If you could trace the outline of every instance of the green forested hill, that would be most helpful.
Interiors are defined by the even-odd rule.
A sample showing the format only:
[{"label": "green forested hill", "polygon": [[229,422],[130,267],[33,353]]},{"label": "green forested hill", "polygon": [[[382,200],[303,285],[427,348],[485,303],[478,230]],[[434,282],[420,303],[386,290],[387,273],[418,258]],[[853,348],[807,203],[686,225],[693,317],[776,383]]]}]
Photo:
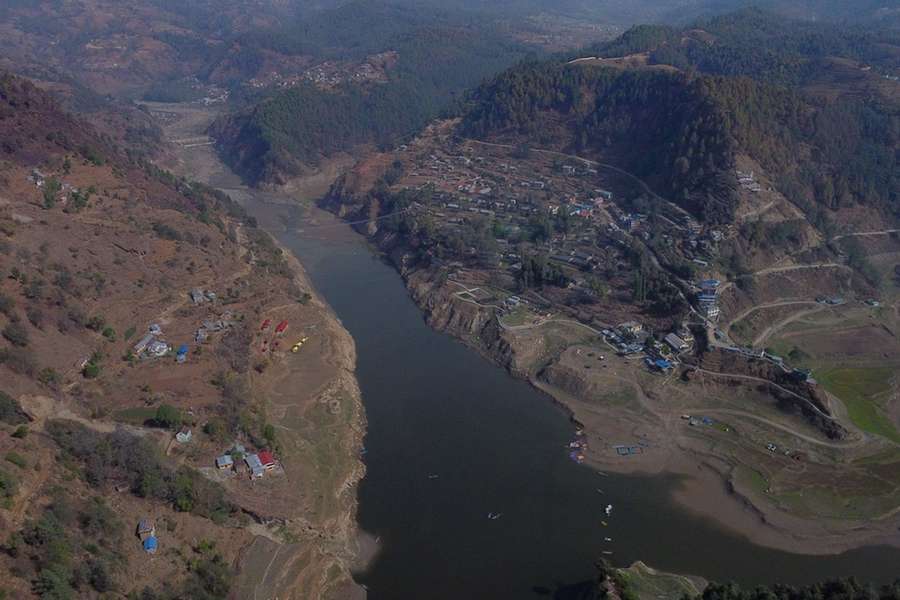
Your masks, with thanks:
[{"label": "green forested hill", "polygon": [[635,28],[611,43],[586,50],[581,56],[620,57],[640,53],[650,53],[645,67],[604,60],[570,64],[560,59],[519,65],[480,87],[473,95],[461,125],[462,134],[477,137],[500,136],[604,157],[647,179],[655,188],[707,221],[730,222],[736,203],[735,154],[747,153],[778,179],[778,188],[806,210],[813,223],[820,220],[823,207],[834,209],[860,202],[896,218],[900,213],[900,177],[897,163],[900,140],[900,100],[895,83],[881,77],[897,67],[893,32],[840,31],[827,25],[798,24],[793,36],[790,24],[758,11],[746,11],[681,30],[655,26]]},{"label": "green forested hill", "polygon": [[252,181],[277,181],[296,172],[301,164],[315,164],[321,157],[364,143],[388,144],[415,132],[451,103],[455,95],[508,66],[525,55],[526,49],[486,30],[451,27],[427,27],[398,37],[390,47],[399,53],[398,63],[389,71],[389,82],[370,86],[344,85],[333,91],[322,90],[310,85],[302,85],[280,92],[242,113],[218,120],[213,129],[225,157],[237,171]]}]

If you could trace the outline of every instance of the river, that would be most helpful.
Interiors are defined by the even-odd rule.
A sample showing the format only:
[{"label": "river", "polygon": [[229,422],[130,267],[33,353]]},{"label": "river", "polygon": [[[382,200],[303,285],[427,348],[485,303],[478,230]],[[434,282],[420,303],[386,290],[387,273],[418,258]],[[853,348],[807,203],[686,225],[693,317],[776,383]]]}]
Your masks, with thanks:
[{"label": "river", "polygon": [[[575,431],[565,414],[535,389],[507,374],[448,336],[430,329],[409,297],[397,272],[370,252],[362,237],[325,212],[313,208],[291,221],[286,207],[252,202],[251,213],[303,262],[312,280],[355,339],[358,355],[357,374],[368,418],[365,460],[368,472],[359,489],[359,521],[361,528],[379,539],[382,550],[358,580],[368,588],[370,600],[440,599],[521,599],[545,597],[550,589],[591,578],[595,561],[603,555],[621,567],[639,559],[659,569],[751,584],[767,582],[806,583],[851,573],[862,580],[889,581],[898,573],[900,550],[873,546],[830,557],[797,555],[757,546],[678,506],[670,499],[674,478],[604,475],[569,461],[565,447]],[[614,505],[610,518],[603,514],[607,503]],[[503,513],[499,519],[488,519],[488,513]]]}]

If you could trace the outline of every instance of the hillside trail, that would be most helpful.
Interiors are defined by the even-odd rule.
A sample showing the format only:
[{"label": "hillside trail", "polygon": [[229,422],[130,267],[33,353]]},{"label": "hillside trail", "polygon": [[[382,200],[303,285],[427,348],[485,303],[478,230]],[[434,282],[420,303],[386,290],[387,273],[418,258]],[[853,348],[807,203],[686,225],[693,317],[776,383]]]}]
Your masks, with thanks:
[{"label": "hillside trail", "polygon": [[736,323],[742,320],[754,312],[764,309],[795,305],[806,305],[810,304],[817,305],[818,303],[813,300],[778,299],[772,302],[750,306],[737,315],[730,321],[729,321],[724,329],[726,331],[730,330]]},{"label": "hillside trail", "polygon": [[768,326],[753,339],[752,344],[753,348],[761,346],[773,335],[780,331],[789,324],[826,309],[828,305],[819,305],[809,309],[799,311]]},{"label": "hillside trail", "polygon": [[860,445],[868,440],[869,436],[855,426],[849,418],[838,408],[843,406],[843,402],[834,402],[832,397],[828,394],[828,407],[835,415],[826,414],[808,399],[782,386],[767,379],[749,375],[711,371],[697,367],[695,371],[715,377],[733,378],[760,382],[771,386],[803,402],[821,417],[840,424],[857,437],[857,441],[854,445]]},{"label": "hillside trail", "polygon": [[845,443],[824,441],[798,431],[794,429],[762,416],[745,411],[733,409],[699,407],[684,409],[689,413],[695,412],[705,414],[722,414],[742,417],[758,421],[766,425],[813,444],[825,447],[844,450],[860,446],[866,440],[855,440]]},{"label": "hillside trail", "polygon": [[31,426],[44,430],[47,421],[51,419],[62,419],[76,422],[94,431],[101,433],[111,433],[118,430],[124,430],[141,437],[145,436],[151,432],[147,429],[119,422],[100,419],[88,419],[72,411],[63,401],[54,399],[47,396],[33,395],[23,395],[19,399],[21,405],[31,419]]}]

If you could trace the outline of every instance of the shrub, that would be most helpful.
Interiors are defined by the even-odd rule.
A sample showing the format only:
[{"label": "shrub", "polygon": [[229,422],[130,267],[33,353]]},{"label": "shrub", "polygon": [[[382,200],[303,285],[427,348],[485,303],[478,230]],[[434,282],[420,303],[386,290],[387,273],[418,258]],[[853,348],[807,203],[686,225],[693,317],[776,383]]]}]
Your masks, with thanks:
[{"label": "shrub", "polygon": [[116,334],[115,330],[111,327],[107,326],[102,330],[102,334],[105,338],[111,342],[114,342],[116,339]]},{"label": "shrub", "polygon": [[11,434],[13,438],[22,439],[28,436],[29,431],[28,427],[24,424],[18,426],[15,431]]},{"label": "shrub", "polygon": [[4,328],[2,332],[3,337],[16,346],[23,347],[28,346],[29,336],[26,328],[21,322],[10,322]]},{"label": "shrub", "polygon": [[15,307],[15,300],[11,297],[0,292],[0,313],[2,313],[9,317],[13,314],[13,310]]},{"label": "shrub", "polygon": [[26,308],[26,315],[30,323],[35,327],[39,329],[43,329],[44,318],[44,314],[42,310],[38,307],[33,305]]},{"label": "shrub", "polygon": [[11,463],[22,469],[26,468],[27,464],[25,458],[16,452],[10,450],[5,456],[6,461]]},{"label": "shrub", "polygon": [[29,282],[24,291],[24,294],[27,299],[34,300],[42,297],[45,284],[44,280],[39,278],[34,278]]},{"label": "shrub", "polygon": [[85,326],[89,329],[99,332],[103,330],[105,326],[105,319],[99,315],[92,316],[87,322]]},{"label": "shrub", "polygon": [[27,416],[18,401],[7,393],[0,391],[0,421],[4,422],[10,425],[17,425],[28,422]]},{"label": "shrub", "polygon": [[11,506],[12,499],[17,492],[18,487],[17,482],[12,476],[0,469],[0,506],[8,507]]},{"label": "shrub", "polygon": [[43,384],[52,387],[54,387],[60,383],[61,379],[60,375],[53,369],[49,367],[46,367],[39,372],[37,376],[38,381]]}]

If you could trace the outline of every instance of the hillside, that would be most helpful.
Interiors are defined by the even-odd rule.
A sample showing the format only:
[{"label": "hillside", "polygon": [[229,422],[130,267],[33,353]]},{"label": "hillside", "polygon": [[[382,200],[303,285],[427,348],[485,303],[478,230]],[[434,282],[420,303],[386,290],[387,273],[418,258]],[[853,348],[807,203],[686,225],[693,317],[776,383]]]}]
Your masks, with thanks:
[{"label": "hillside", "polygon": [[[693,24],[688,28],[640,27],[611,42],[574,55],[520,63],[474,90],[457,117],[435,121],[407,143],[366,157],[334,184],[322,204],[350,221],[394,263],[430,325],[451,334],[555,398],[569,409],[588,441],[572,455],[605,471],[673,473],[695,478],[697,464],[714,465],[694,499],[725,488],[739,509],[723,518],[719,503],[702,511],[755,540],[790,539],[782,547],[814,552],[838,538],[846,547],[896,536],[896,481],[894,444],[900,439],[896,396],[898,299],[898,82],[893,79],[893,32],[793,23],[753,10]],[[663,450],[620,457],[608,443],[639,427],[642,442]]]},{"label": "hillside", "polygon": [[[460,128],[463,135],[528,143],[602,158],[645,178],[661,194],[671,198],[706,222],[725,223],[733,221],[739,204],[739,187],[735,171],[739,155],[747,156],[760,165],[783,194],[820,227],[840,209],[858,205],[870,209],[876,219],[893,222],[898,214],[897,144],[900,127],[900,87],[886,76],[897,73],[899,44],[895,34],[799,23],[788,26],[767,13],[747,11],[701,23],[682,31],[663,27],[638,27],[609,44],[585,50],[583,59],[525,64],[510,70],[475,91]],[[792,35],[795,25],[805,34]]]},{"label": "hillside", "polygon": [[501,36],[491,28],[426,27],[392,39],[387,47],[398,54],[397,64],[388,71],[386,82],[363,86],[348,84],[326,91],[307,83],[275,94],[249,109],[220,119],[211,130],[225,159],[235,171],[254,183],[282,183],[308,166],[315,166],[321,158],[365,144],[388,146],[414,133],[446,108],[457,94],[524,56],[526,48]]},{"label": "hillside", "polygon": [[[277,521],[286,536],[300,518],[303,530],[335,540],[326,553],[312,540],[293,540],[308,557],[307,568],[330,576],[305,589],[312,596],[348,584],[355,498],[345,493],[345,483],[361,476],[354,456],[360,413],[352,379],[353,344],[311,292],[301,272],[228,196],[159,170],[84,121],[64,111],[51,96],[27,81],[4,74],[0,80],[0,274],[0,495],[0,590],[14,598],[94,598],[132,594],[158,598],[226,598],[233,583],[257,577],[239,561],[248,547],[282,539],[261,523]],[[264,318],[287,320],[300,331],[314,323],[316,356],[303,367],[343,394],[348,422],[332,419],[341,437],[328,439],[329,454],[305,456],[323,440],[266,411],[274,387],[290,384],[298,375],[271,331],[258,331]],[[278,457],[277,471],[260,481],[214,468],[214,459],[237,443],[252,453],[267,448]],[[134,529],[143,518],[154,524],[158,547],[152,556],[144,551]],[[297,481],[331,499],[326,507],[296,496]],[[296,398],[299,415],[322,405],[314,392]],[[341,470],[320,462],[340,461]]]}]

